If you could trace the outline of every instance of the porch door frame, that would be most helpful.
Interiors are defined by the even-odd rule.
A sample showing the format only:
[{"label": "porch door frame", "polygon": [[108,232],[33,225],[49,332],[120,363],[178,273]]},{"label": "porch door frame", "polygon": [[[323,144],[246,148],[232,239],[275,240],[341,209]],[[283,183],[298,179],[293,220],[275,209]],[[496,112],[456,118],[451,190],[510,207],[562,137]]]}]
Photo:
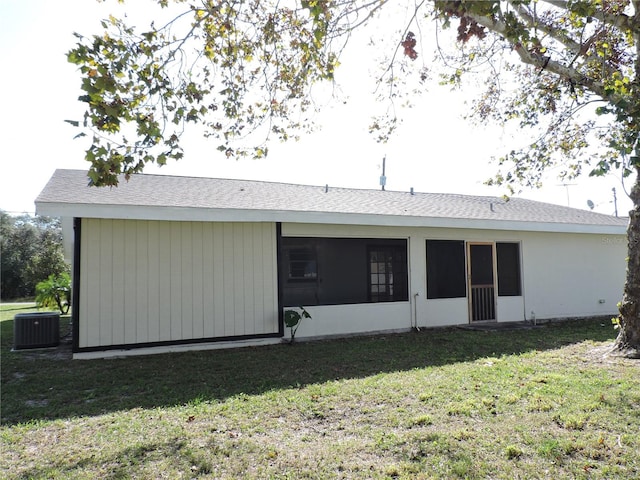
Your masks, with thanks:
[{"label": "porch door frame", "polygon": [[[469,318],[469,323],[488,322],[497,322],[497,266],[496,243],[487,241],[466,241],[467,270],[467,294]],[[472,247],[482,245],[491,246],[491,253],[492,285],[489,284],[475,285],[476,290],[481,296],[478,302],[474,302],[474,294],[471,271],[472,265]],[[482,318],[475,321],[474,308],[481,309],[482,317],[490,316],[494,318]],[[486,297],[490,288],[492,292],[491,298],[492,305],[486,305]]]}]

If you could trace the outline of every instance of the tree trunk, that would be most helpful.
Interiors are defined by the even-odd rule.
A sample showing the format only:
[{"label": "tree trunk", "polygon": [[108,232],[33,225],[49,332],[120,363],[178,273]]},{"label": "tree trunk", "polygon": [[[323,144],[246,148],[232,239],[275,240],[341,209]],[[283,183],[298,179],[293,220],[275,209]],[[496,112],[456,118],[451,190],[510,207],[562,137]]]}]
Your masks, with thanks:
[{"label": "tree trunk", "polygon": [[620,329],[615,344],[616,348],[626,356],[633,358],[640,358],[640,171],[636,170],[636,179],[631,192],[631,198],[633,202],[633,209],[630,213],[630,220],[627,233],[628,241],[628,259],[623,298],[619,310],[620,314],[618,318]]}]

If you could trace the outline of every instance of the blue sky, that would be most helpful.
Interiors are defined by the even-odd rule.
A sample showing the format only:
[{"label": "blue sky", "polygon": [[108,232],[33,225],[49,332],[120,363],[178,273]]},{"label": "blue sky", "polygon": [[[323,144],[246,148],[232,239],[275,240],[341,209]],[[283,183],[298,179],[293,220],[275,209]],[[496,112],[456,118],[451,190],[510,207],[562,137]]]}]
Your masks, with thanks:
[{"label": "blue sky", "polygon": [[[317,118],[322,130],[303,138],[299,143],[271,144],[269,158],[262,160],[230,160],[215,150],[217,143],[189,134],[185,159],[161,169],[150,168],[149,173],[236,178],[361,188],[379,188],[382,159],[386,155],[387,189],[488,195],[502,195],[503,189],[485,187],[482,182],[497,169],[490,161],[491,157],[499,157],[512,142],[526,142],[496,128],[478,128],[461,119],[466,109],[465,100],[472,100],[472,93],[465,97],[436,85],[403,114],[405,122],[387,145],[376,144],[367,131],[373,108],[373,84],[369,64],[360,62],[360,53],[347,51],[337,75],[343,93],[349,97],[348,103],[326,104]],[[98,31],[100,19],[112,12],[117,15],[126,11],[132,18],[144,18],[149,2],[142,0],[131,1],[123,6],[112,0],[101,3],[91,0],[66,0],[59,2],[40,0],[0,0],[0,56],[4,66],[0,81],[3,105],[0,126],[3,141],[0,153],[0,209],[14,213],[34,211],[34,200],[56,168],[87,168],[83,155],[87,140],[72,140],[77,131],[63,120],[81,118],[84,106],[78,101],[80,78],[73,65],[66,63],[65,53],[74,45],[73,31],[88,35]],[[586,209],[589,198],[601,213],[613,213],[612,188],[617,190],[619,212],[624,215],[631,205],[618,178],[611,176],[601,179],[581,179],[566,187],[554,178],[548,179],[543,190],[522,192],[519,196]],[[153,18],[138,21],[147,25]]]}]

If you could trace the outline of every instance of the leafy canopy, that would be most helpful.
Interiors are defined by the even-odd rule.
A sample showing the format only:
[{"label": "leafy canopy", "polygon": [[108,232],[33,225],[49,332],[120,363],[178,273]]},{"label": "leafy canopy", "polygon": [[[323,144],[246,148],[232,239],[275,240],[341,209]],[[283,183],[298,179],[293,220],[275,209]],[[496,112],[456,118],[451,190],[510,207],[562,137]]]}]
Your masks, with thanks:
[{"label": "leafy canopy", "polygon": [[485,94],[476,102],[473,112],[477,121],[490,121],[500,124],[515,122],[519,128],[533,128],[538,136],[525,148],[510,152],[499,161],[508,170],[496,176],[494,183],[520,184],[539,187],[542,174],[552,168],[559,168],[560,177],[573,178],[581,173],[586,165],[591,175],[603,175],[617,168],[625,177],[637,170],[639,163],[634,151],[637,147],[639,106],[637,66],[637,38],[640,31],[640,24],[634,16],[638,6],[627,0],[560,1],[556,0],[514,1],[483,2],[459,1],[455,2],[439,1],[435,2],[437,14],[445,26],[457,21],[457,40],[462,49],[463,66],[457,71],[459,75],[488,60]]},{"label": "leafy canopy", "polygon": [[50,217],[22,215],[16,217],[0,210],[0,297],[4,299],[14,299],[35,296],[36,284],[51,275],[58,275],[69,270],[69,266],[65,263],[62,240],[62,229],[59,219]]},{"label": "leafy canopy", "polygon": [[[117,185],[117,175],[140,172],[147,163],[165,164],[169,159],[179,160],[183,155],[180,139],[187,123],[205,126],[205,135],[219,140],[218,149],[228,156],[262,156],[267,153],[266,140],[270,135],[286,141],[292,132],[309,127],[308,109],[312,108],[311,87],[314,83],[332,79],[338,63],[339,39],[375,5],[355,2],[340,4],[318,0],[283,2],[273,0],[231,1],[178,2],[171,7],[178,12],[168,23],[158,27],[152,22],[149,28],[141,31],[112,16],[102,22],[103,33],[87,37],[77,34],[78,44],[68,54],[68,60],[80,67],[83,95],[79,98],[88,105],[83,121],[69,121],[89,130],[93,140],[85,158],[91,163],[90,179],[94,185]],[[259,146],[231,148],[231,143],[257,130],[265,137]],[[168,0],[158,0],[160,7],[168,8]]]},{"label": "leafy canopy", "polygon": [[[399,5],[385,0],[232,1],[228,0],[182,1],[155,0],[157,5],[172,12],[170,21],[139,30],[126,24],[125,20],[112,17],[102,22],[103,32],[89,37],[78,36],[77,46],[68,53],[68,59],[79,66],[87,109],[82,121],[71,121],[93,137],[85,158],[91,163],[90,178],[94,185],[117,185],[119,175],[140,172],[148,162],[161,164],[182,158],[181,136],[187,124],[197,124],[218,141],[218,150],[229,156],[265,156],[269,137],[286,140],[311,127],[312,85],[332,81],[342,51],[354,31],[365,28],[371,18]],[[450,49],[444,39],[436,46],[435,60],[447,67],[441,81],[458,87],[467,74],[483,75],[484,92],[475,101],[470,114],[479,122],[515,123],[519,128],[533,128],[533,141],[521,149],[508,152],[499,162],[503,168],[491,182],[538,186],[545,170],[557,168],[561,177],[577,177],[586,166],[589,173],[600,176],[618,168],[626,177],[640,166],[636,154],[639,125],[637,53],[640,23],[636,18],[637,2],[626,0],[474,0],[405,2],[409,20],[397,25],[398,33],[382,65],[379,80],[388,99],[411,98],[413,91],[402,89],[401,76],[427,82],[432,63],[424,52],[435,27],[441,40],[453,31],[456,44]],[[398,120],[393,116],[371,126],[380,141],[385,141]],[[393,68],[400,61],[413,63],[415,68]],[[262,140],[243,141],[257,132]]]}]

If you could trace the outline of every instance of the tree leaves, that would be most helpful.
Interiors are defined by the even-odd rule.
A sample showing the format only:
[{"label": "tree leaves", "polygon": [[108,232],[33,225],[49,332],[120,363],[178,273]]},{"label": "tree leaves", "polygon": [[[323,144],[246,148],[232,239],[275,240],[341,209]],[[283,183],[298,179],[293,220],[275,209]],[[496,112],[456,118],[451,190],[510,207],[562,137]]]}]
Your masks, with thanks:
[{"label": "tree leaves", "polygon": [[[314,108],[310,90],[316,82],[332,82],[341,51],[352,30],[363,26],[373,13],[385,7],[386,2],[305,0],[299,6],[273,1],[234,2],[229,0],[171,2],[154,0],[160,8],[174,8],[175,16],[163,27],[148,26],[138,29],[128,26],[123,19],[111,17],[103,22],[103,32],[87,37],[77,34],[78,43],[68,54],[68,60],[78,66],[82,77],[80,100],[87,105],[84,122],[69,120],[94,140],[86,153],[94,185],[117,185],[118,175],[140,172],[148,162],[163,164],[183,157],[182,134],[189,125],[203,126],[205,136],[217,139],[217,150],[227,157],[261,157],[267,154],[266,142],[270,137],[285,141],[312,127]],[[446,58],[449,67],[444,82],[459,86],[463,77],[479,65],[487,65],[486,91],[472,108],[480,121],[517,122],[521,128],[532,128],[534,139],[522,152],[534,171],[565,162],[567,172],[576,172],[593,162],[595,173],[607,171],[597,165],[609,156],[613,166],[635,148],[640,128],[638,86],[635,71],[635,40],[640,30],[624,0],[584,0],[573,2],[439,0],[416,5],[412,19],[436,18],[444,28],[456,22],[458,63],[454,62],[455,53]],[[416,30],[410,24],[398,43],[400,52],[410,60],[418,59]],[[385,142],[395,122],[379,118],[374,121],[370,130]],[[578,157],[583,149],[569,150],[566,145],[599,144],[596,155]],[[580,141],[565,143],[554,140],[563,129],[583,136]],[[591,129],[577,128],[586,117],[587,108],[601,116]],[[390,72],[391,97],[398,99],[397,76]],[[512,181],[521,175],[501,176]]]},{"label": "tree leaves", "polygon": [[[204,134],[222,140],[221,149],[227,156],[264,156],[267,151],[263,143],[274,133],[280,139],[290,138],[292,131],[311,127],[309,91],[314,83],[333,80],[341,41],[346,41],[351,14],[358,9],[374,9],[376,5],[352,3],[342,4],[319,0],[304,1],[302,10],[269,1],[212,1],[179,3],[174,18],[163,27],[138,29],[128,26],[123,19],[110,18],[102,22],[103,32],[89,37],[77,35],[78,43],[67,55],[68,61],[78,66],[82,77],[81,87],[84,93],[79,99],[87,104],[86,123],[94,141],[85,154],[91,165],[90,177],[94,185],[117,185],[119,175],[140,172],[147,163],[164,163],[182,158],[181,137],[188,124],[205,126]],[[264,139],[257,145],[237,145],[238,141],[252,134],[258,134]],[[162,7],[168,6],[168,2],[156,1]],[[333,22],[335,12],[341,15]]]},{"label": "tree leaves", "polygon": [[67,271],[69,267],[64,260],[62,244],[62,233],[59,219],[37,216],[33,217],[28,215],[13,217],[0,210],[0,249],[3,253],[0,257],[0,296],[4,299],[34,296],[36,284],[50,275],[57,275]]},{"label": "tree leaves", "polygon": [[[485,93],[474,106],[473,112],[480,121],[490,121],[505,125],[516,121],[520,128],[530,129],[534,140],[523,148],[506,154],[498,163],[508,171],[501,171],[489,184],[539,186],[543,172],[556,167],[562,177],[572,178],[585,169],[593,175],[603,175],[614,169],[628,173],[628,154],[638,146],[640,102],[635,75],[637,57],[635,45],[640,26],[631,21],[626,1],[611,1],[543,2],[524,0],[519,2],[505,1],[479,2],[436,2],[436,11],[446,26],[454,19],[458,20],[458,41],[465,45],[474,40],[484,59],[494,65],[487,76]],[[496,77],[496,70],[504,73]]]}]

